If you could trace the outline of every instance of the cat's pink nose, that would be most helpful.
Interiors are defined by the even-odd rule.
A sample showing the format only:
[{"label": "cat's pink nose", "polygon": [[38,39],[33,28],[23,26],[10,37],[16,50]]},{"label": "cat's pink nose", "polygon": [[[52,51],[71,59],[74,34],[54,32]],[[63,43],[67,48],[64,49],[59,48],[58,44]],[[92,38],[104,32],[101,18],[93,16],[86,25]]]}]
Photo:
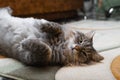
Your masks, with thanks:
[{"label": "cat's pink nose", "polygon": [[74,48],[75,50],[80,51],[82,48],[78,45],[77,44]]}]

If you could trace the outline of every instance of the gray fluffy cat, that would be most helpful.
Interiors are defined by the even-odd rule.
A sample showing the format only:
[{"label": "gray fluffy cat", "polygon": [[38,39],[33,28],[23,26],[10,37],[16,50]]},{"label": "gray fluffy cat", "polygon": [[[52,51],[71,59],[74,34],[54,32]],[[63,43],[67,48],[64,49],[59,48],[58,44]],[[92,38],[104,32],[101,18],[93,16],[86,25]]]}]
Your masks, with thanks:
[{"label": "gray fluffy cat", "polygon": [[74,65],[78,65],[82,63],[88,63],[91,61],[99,62],[99,61],[103,60],[103,57],[99,55],[95,49],[93,47],[93,41],[92,43],[94,32],[91,32],[84,34],[80,32],[76,31],[69,30],[67,29],[62,25],[52,22],[43,19],[25,18],[20,18],[11,16],[12,11],[11,9],[7,7],[8,8],[1,8],[0,11],[0,48],[4,51],[3,54],[4,55],[18,60],[27,65],[35,66],[56,65],[69,65],[73,64]]}]

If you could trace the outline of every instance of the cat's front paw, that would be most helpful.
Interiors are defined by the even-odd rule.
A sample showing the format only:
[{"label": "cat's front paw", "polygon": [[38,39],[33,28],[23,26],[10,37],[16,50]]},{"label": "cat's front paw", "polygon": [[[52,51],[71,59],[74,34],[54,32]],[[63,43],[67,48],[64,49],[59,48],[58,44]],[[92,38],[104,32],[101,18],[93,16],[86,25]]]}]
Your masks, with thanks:
[{"label": "cat's front paw", "polygon": [[41,30],[44,32],[50,33],[56,35],[61,34],[62,33],[62,29],[60,24],[53,22],[47,22],[49,23],[42,24],[42,26]]},{"label": "cat's front paw", "polygon": [[104,57],[98,54],[94,54],[92,57],[93,61],[98,62],[104,59]]}]

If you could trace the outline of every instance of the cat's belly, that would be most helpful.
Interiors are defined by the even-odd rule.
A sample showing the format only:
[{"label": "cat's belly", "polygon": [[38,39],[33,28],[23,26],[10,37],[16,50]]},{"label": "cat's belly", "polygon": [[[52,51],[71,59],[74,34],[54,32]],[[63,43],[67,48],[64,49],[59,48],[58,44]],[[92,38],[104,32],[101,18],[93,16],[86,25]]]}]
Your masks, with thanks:
[{"label": "cat's belly", "polygon": [[56,46],[52,46],[52,51],[51,64],[63,64],[65,59],[64,53],[64,49],[60,48],[62,47]]}]

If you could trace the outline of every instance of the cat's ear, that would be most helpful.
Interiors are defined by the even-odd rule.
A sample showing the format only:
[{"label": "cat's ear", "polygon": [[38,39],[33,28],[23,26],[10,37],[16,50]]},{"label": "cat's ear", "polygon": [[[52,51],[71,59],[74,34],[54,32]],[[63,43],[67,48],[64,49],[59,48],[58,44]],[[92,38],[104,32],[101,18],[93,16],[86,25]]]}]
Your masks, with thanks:
[{"label": "cat's ear", "polygon": [[91,31],[85,34],[89,39],[93,40],[93,37],[95,33],[95,31]]}]

